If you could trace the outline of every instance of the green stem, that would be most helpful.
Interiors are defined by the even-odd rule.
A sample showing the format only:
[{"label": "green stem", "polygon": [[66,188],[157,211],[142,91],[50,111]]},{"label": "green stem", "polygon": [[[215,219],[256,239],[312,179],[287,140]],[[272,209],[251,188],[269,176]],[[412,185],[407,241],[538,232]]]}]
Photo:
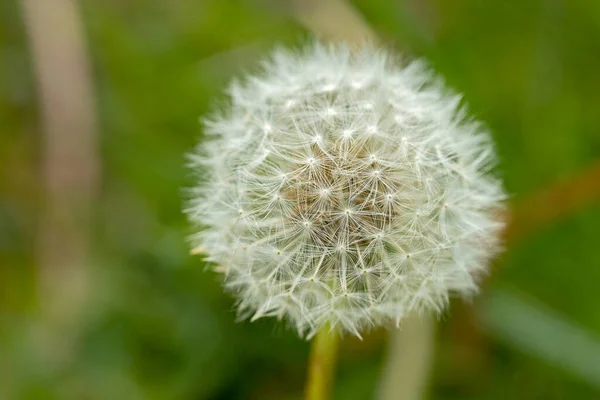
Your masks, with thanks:
[{"label": "green stem", "polygon": [[336,362],[339,338],[337,332],[331,331],[329,326],[325,326],[317,333],[312,342],[311,351],[308,368],[308,374],[305,392],[305,400],[326,400],[330,398],[330,394],[331,384]]}]

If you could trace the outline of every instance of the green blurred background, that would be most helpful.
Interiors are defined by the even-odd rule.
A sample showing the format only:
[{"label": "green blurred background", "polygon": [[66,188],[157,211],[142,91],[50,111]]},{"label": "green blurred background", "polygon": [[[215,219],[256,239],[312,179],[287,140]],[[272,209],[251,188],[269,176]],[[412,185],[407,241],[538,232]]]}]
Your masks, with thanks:
[{"label": "green blurred background", "polygon": [[[221,291],[217,276],[190,254],[185,240],[190,231],[181,210],[181,190],[192,182],[183,157],[203,135],[197,119],[208,111],[212,102],[223,100],[222,90],[230,78],[251,68],[259,57],[276,44],[300,45],[310,37],[284,0],[82,0],[79,9],[92,70],[100,176],[91,219],[83,228],[91,243],[85,267],[89,280],[77,316],[58,323],[44,314],[40,285],[39,225],[45,205],[43,170],[44,138],[34,65],[20,1],[0,0],[0,399],[300,399],[309,345],[273,320],[237,323],[232,299]],[[351,4],[389,47],[416,57],[424,57],[464,96],[474,114],[488,124],[497,142],[502,174],[514,205],[600,161],[600,2],[596,0],[426,0],[353,0]],[[457,300],[439,322],[435,360],[427,396],[432,399],[600,399],[600,201],[543,223],[537,231],[508,242],[506,253],[494,266],[481,294],[468,305]],[[376,330],[361,341],[346,337],[334,388],[334,399],[373,399],[384,357],[387,332]],[[572,195],[569,185],[540,204],[528,203],[533,215],[538,207],[561,209],[561,200]],[[599,173],[577,182],[576,190],[585,194],[598,187]],[[58,293],[69,284],[69,270],[54,280]],[[52,232],[60,244],[61,231]],[[527,208],[517,215],[527,217]]]}]

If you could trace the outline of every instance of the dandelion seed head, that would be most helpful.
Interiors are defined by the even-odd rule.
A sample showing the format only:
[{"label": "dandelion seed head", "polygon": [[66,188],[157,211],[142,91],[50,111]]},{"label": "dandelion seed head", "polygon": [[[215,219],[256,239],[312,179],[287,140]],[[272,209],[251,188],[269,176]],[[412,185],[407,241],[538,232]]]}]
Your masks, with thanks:
[{"label": "dandelion seed head", "polygon": [[502,227],[499,217],[505,195],[500,181],[493,175],[494,147],[488,132],[478,123],[467,117],[458,95],[452,93],[420,61],[401,66],[385,52],[369,48],[355,54],[342,45],[328,46],[313,44],[302,52],[275,50],[261,73],[231,86],[229,107],[205,122],[207,137],[192,156],[192,166],[199,177],[186,213],[199,230],[192,238],[193,248],[202,248],[208,260],[222,267],[225,287],[236,295],[241,316],[253,319],[269,316],[288,319],[301,335],[311,335],[327,323],[357,335],[367,327],[401,322],[412,311],[443,310],[451,295],[469,295],[477,290],[476,281],[498,249],[499,232]]}]

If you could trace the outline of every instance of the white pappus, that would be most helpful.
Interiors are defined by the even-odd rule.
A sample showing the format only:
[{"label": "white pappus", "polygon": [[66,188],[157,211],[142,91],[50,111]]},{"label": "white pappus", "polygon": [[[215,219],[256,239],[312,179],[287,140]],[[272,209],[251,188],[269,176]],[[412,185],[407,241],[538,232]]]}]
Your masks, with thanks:
[{"label": "white pappus", "polygon": [[418,61],[403,65],[386,52],[369,46],[356,53],[346,46],[313,44],[299,52],[279,49],[271,54],[259,74],[230,85],[228,106],[205,122],[205,138],[191,157],[198,179],[186,212],[199,231],[191,237],[194,248],[202,251],[224,276],[224,286],[236,296],[242,317],[275,316],[289,320],[302,336],[311,336],[326,324],[357,335],[365,328],[393,322],[399,324],[409,312],[428,310],[442,312],[451,294],[468,295],[477,290],[476,281],[498,249],[504,193],[501,181],[494,176],[495,150],[489,134],[479,123],[469,118],[459,96],[444,88],[443,82]]}]

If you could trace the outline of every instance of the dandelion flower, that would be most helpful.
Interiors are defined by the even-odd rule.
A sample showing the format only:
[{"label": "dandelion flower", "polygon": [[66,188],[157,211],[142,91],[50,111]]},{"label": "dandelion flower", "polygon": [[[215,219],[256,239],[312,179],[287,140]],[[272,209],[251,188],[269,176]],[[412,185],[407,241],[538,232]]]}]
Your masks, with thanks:
[{"label": "dandelion flower", "polygon": [[192,166],[199,176],[187,214],[199,230],[191,239],[224,276],[224,286],[236,296],[241,316],[254,319],[269,316],[287,319],[303,335],[312,335],[326,324],[357,335],[366,327],[401,322],[409,312],[429,310],[442,312],[451,295],[469,295],[477,290],[476,281],[498,249],[499,233],[502,226],[498,216],[505,196],[500,182],[493,174],[495,151],[489,133],[477,122],[469,118],[459,96],[444,88],[443,82],[418,61],[403,65],[385,52],[368,47],[355,54],[346,46],[313,44],[301,52],[278,49],[264,63],[260,73],[230,85],[228,106],[204,123],[207,136],[192,156]]}]

